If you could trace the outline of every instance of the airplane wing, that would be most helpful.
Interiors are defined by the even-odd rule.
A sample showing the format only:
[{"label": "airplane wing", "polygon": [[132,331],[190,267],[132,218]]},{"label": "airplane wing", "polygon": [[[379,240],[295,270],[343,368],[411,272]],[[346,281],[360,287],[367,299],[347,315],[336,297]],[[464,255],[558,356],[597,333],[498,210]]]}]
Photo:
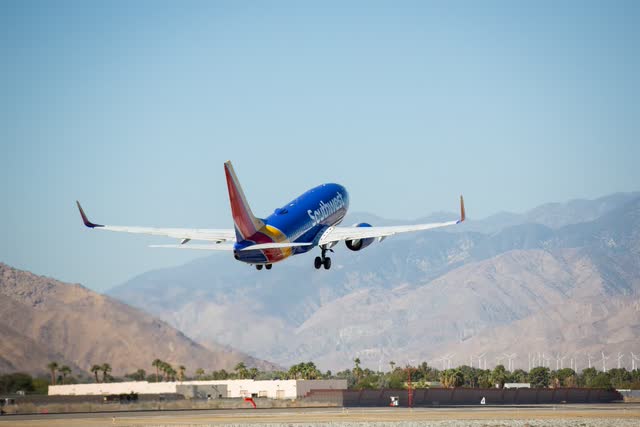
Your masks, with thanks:
[{"label": "airplane wing", "polygon": [[[118,232],[163,236],[180,239],[182,244],[186,243],[191,240],[209,241],[216,242],[217,245],[208,245],[211,247],[219,245],[218,250],[233,250],[233,244],[229,245],[220,245],[224,242],[229,242],[233,243],[236,241],[234,229],[196,229],[174,228],[158,228],[130,226],[117,226],[97,224],[90,221],[86,215],[79,202],[76,203],[85,226],[90,228]],[[186,248],[196,248],[191,245],[183,247]]]},{"label": "airplane wing", "polygon": [[396,234],[426,230],[450,226],[458,224],[464,221],[466,216],[463,197],[460,196],[460,220],[437,223],[409,225],[374,227],[335,227],[329,228],[321,238],[318,244],[321,246],[327,244],[341,241],[371,238],[385,238]]}]

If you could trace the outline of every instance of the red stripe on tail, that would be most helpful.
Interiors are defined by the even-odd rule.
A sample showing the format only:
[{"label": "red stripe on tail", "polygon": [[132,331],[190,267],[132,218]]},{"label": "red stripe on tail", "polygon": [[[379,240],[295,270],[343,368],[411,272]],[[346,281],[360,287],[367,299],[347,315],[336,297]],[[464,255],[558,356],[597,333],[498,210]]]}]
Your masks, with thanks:
[{"label": "red stripe on tail", "polygon": [[229,161],[225,163],[225,171],[233,220],[235,225],[238,241],[245,240],[252,236],[265,225],[262,221],[254,217],[245,197],[234,171],[232,165]]}]

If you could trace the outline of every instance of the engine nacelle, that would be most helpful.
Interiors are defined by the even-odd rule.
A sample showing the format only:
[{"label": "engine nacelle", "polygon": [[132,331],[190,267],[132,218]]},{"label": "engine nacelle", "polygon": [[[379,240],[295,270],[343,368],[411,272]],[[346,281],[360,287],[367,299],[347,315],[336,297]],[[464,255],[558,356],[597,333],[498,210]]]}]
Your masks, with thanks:
[{"label": "engine nacelle", "polygon": [[[358,251],[368,246],[374,242],[375,238],[367,238],[363,239],[346,240],[345,243],[347,248],[353,251]],[[371,227],[371,225],[367,223],[359,223],[354,225],[354,227]]]}]

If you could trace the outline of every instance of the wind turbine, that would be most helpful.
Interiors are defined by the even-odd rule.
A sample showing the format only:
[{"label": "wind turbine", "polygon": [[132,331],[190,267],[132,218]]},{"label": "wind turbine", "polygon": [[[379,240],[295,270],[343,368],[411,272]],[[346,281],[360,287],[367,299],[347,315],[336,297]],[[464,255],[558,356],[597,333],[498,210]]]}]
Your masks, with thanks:
[{"label": "wind turbine", "polygon": [[617,368],[620,369],[621,369],[621,360],[623,359],[624,355],[622,353],[618,352],[617,361]]},{"label": "wind turbine", "polygon": [[454,358],[456,354],[455,353],[451,353],[446,356],[447,362],[447,369],[451,369],[451,363],[453,356]]},{"label": "wind turbine", "polygon": [[445,356],[443,356],[437,359],[434,359],[435,364],[436,363],[441,361],[443,364],[443,370],[447,369],[446,368],[445,362],[446,362]]},{"label": "wind turbine", "polygon": [[563,363],[565,359],[566,357],[567,359],[567,355],[562,356],[558,355],[559,356],[560,364],[560,369],[563,369]]},{"label": "wind turbine", "polygon": [[[478,359],[478,369],[482,369],[482,357],[483,359],[486,355],[486,353],[482,353],[476,356]],[[485,370],[486,368],[486,358],[485,360]]]},{"label": "wind turbine", "polygon": [[640,361],[640,357],[635,355],[633,352],[630,352],[632,361],[632,370],[635,370],[636,368],[636,361]]},{"label": "wind turbine", "polygon": [[504,355],[508,360],[508,369],[509,371],[513,371],[514,360],[517,356],[517,353],[514,353],[510,354],[504,353]]},{"label": "wind turbine", "polygon": [[[543,353],[542,356],[545,363],[546,361],[546,367],[550,367],[550,363],[551,357],[547,356]],[[545,366],[544,363],[543,366]]]},{"label": "wind turbine", "polygon": [[604,352],[600,353],[602,354],[603,372],[606,372],[606,360],[610,358],[609,356],[605,356]]}]

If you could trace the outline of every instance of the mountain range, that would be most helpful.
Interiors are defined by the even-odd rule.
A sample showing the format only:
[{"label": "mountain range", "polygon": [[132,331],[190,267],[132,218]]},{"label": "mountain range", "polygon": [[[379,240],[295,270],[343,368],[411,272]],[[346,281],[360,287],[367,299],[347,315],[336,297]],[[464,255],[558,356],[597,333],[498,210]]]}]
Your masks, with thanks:
[{"label": "mountain range", "polygon": [[[182,266],[148,272],[108,291],[111,296],[149,311],[204,345],[219,342],[286,366],[304,360],[314,360],[322,369],[340,369],[351,366],[354,358],[359,357],[365,366],[376,368],[391,361],[406,363],[425,360],[440,364],[444,354],[461,364],[484,352],[490,366],[504,358],[503,353],[518,353],[516,364],[526,368],[531,354],[544,354],[545,358],[567,355],[586,361],[587,354],[595,360],[595,354],[618,352],[628,355],[622,362],[630,366],[629,351],[640,352],[640,193],[620,193],[594,200],[581,200],[543,205],[523,214],[502,213],[443,231],[428,231],[411,236],[394,237],[357,252],[336,248],[332,270],[314,271],[311,256],[298,256],[263,273],[219,254],[198,259]],[[352,215],[344,223],[364,221],[377,225],[397,223],[361,213]],[[417,222],[455,218],[454,214],[438,213]]]},{"label": "mountain range", "polygon": [[208,348],[197,343],[166,323],[139,309],[134,308],[107,296],[96,293],[78,284],[68,284],[46,277],[15,269],[0,263],[0,360],[0,372],[15,372],[46,373],[48,362],[57,361],[60,366],[67,364],[77,374],[82,372],[87,373],[93,364],[110,363],[114,375],[122,375],[140,368],[152,372],[151,362],[157,357],[176,366],[184,365],[192,372],[198,368],[209,370],[224,368],[230,370],[239,362],[265,369],[272,369],[274,365],[251,357],[210,340]]}]

